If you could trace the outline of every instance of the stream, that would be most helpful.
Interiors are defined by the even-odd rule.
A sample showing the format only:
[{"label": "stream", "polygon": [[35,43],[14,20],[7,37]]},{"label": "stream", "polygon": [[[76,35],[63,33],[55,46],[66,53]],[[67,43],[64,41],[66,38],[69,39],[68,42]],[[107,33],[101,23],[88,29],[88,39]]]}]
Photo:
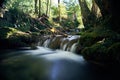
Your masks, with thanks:
[{"label": "stream", "polygon": [[30,50],[29,48],[14,50],[4,50],[0,51],[1,56],[0,57],[0,80],[120,80],[120,75],[119,77],[120,72],[116,69],[107,68],[102,66],[98,66],[94,64],[87,62],[83,57],[72,52],[60,50],[54,50],[47,48],[38,46],[38,48],[34,50]]}]

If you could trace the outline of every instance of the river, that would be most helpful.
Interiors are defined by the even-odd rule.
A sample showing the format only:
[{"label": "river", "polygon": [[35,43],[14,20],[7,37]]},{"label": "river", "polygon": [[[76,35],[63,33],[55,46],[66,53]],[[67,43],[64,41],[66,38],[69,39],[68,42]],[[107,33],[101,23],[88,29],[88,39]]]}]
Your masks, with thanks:
[{"label": "river", "polygon": [[26,49],[13,50],[9,50],[3,51],[5,50],[0,51],[1,56],[0,57],[0,80],[120,80],[119,75],[120,72],[116,69],[109,69],[105,67],[101,66],[97,66],[84,60],[82,56],[76,54],[71,52],[59,50],[54,50],[47,48],[41,47],[37,47],[39,48],[34,50]]}]

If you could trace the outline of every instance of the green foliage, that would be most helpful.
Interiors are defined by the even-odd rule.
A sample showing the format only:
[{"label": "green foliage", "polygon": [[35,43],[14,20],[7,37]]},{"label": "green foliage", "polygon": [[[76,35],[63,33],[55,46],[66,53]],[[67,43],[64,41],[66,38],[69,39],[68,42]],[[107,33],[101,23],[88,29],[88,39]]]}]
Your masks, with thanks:
[{"label": "green foliage", "polygon": [[[66,7],[64,5],[60,4],[60,13],[61,17],[66,17],[67,15]],[[52,9],[52,13],[53,17],[55,17],[59,16],[58,12],[59,14],[59,10],[57,6],[52,6],[51,9]]]},{"label": "green foliage", "polygon": [[62,18],[60,25],[64,27],[73,28],[74,26],[74,22],[66,18]]},{"label": "green foliage", "polygon": [[51,7],[52,11],[52,12],[54,16],[57,15],[58,17],[58,11],[57,7],[53,6]]},{"label": "green foliage", "polygon": [[34,0],[7,0],[6,3],[7,10],[8,9],[12,9],[10,8],[15,9],[16,8],[23,11],[25,13],[31,14],[29,13],[33,14],[34,10],[34,6],[33,3],[34,5]]},{"label": "green foliage", "polygon": [[42,29],[45,27],[43,26],[42,26],[38,20],[34,18],[33,19],[30,15],[26,14],[22,11],[16,8],[12,9],[9,9],[9,11],[5,13],[3,18],[0,19],[0,27],[7,26],[11,26],[16,28],[17,29],[25,32],[30,31],[38,31],[33,29],[35,28]]},{"label": "green foliage", "polygon": [[66,18],[62,18],[60,25],[64,27],[66,27],[70,28],[74,27],[74,22],[73,22],[70,20]]},{"label": "green foliage", "polygon": [[[66,27],[70,29],[74,29],[75,28],[79,26],[77,25],[81,24],[76,20],[73,21],[67,18],[62,17],[61,20],[60,24],[62,27]],[[59,18],[57,17],[58,18],[53,18],[53,21],[57,23],[59,23]]]},{"label": "green foliage", "polygon": [[62,2],[64,2],[66,6],[68,16],[69,15],[73,15],[71,14],[75,13],[79,11],[79,6],[76,0],[71,0],[67,1],[65,0]]}]

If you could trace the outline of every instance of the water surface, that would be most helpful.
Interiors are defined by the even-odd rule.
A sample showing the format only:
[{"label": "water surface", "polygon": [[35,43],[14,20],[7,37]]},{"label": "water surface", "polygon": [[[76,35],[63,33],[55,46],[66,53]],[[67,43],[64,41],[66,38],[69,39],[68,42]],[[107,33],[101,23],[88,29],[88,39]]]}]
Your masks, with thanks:
[{"label": "water surface", "polygon": [[97,66],[88,62],[84,60],[82,56],[78,55],[75,54],[75,53],[59,50],[52,50],[48,48],[41,47],[37,47],[39,48],[35,50],[12,50],[4,51],[4,50],[0,52],[1,56],[0,57],[0,80],[118,80],[120,79],[119,74],[120,72],[116,69],[109,69],[105,67]]}]

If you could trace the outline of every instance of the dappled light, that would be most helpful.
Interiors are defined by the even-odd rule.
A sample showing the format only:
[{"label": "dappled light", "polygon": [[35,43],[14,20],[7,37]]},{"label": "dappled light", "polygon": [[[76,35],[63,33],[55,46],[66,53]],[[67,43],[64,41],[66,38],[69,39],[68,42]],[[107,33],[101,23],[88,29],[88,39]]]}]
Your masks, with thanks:
[{"label": "dappled light", "polygon": [[56,32],[55,28],[51,28],[53,29],[50,29],[53,33]]}]

